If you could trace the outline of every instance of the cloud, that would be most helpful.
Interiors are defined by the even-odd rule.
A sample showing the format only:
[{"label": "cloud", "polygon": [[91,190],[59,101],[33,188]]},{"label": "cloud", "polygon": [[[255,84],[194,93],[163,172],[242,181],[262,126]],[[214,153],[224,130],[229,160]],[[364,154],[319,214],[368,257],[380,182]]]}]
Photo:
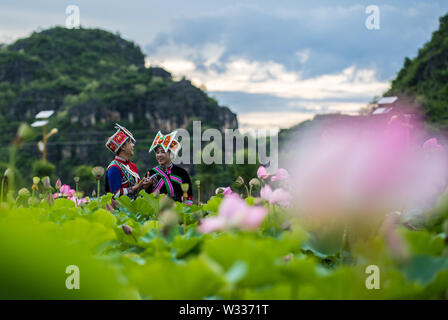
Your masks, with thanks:
[{"label": "cloud", "polygon": [[309,58],[310,54],[310,49],[304,49],[302,50],[298,50],[295,54],[298,58],[301,64],[303,64],[307,62]]},{"label": "cloud", "polygon": [[[205,64],[209,68],[197,69],[195,63],[184,58],[168,59],[160,64],[178,76],[187,75],[196,85],[205,85],[207,90],[215,92],[226,91],[240,91],[248,93],[268,94],[284,98],[317,99],[338,99],[343,98],[347,99],[360,98],[369,99],[380,94],[388,88],[389,83],[377,79],[375,70],[365,69],[358,69],[353,65],[338,73],[322,75],[305,79],[300,72],[288,71],[284,65],[272,61],[264,62],[241,59],[236,58],[223,64],[216,63],[216,57],[208,59]],[[218,68],[211,67],[214,63]]]},{"label": "cloud", "polygon": [[[438,17],[448,10],[448,4],[440,2],[422,3],[397,2],[380,5],[381,29],[373,31],[365,28],[366,10],[367,4],[343,2],[328,2],[327,6],[319,5],[321,1],[312,6],[304,7],[300,4],[278,4],[272,7],[265,4],[235,5],[224,7],[206,14],[202,14],[194,17],[183,17],[173,21],[172,30],[160,34],[146,48],[146,52],[153,57],[160,57],[159,52],[168,46],[187,48],[197,51],[203,51],[205,46],[212,44],[222,47],[218,61],[225,63],[238,58],[266,63],[272,61],[282,64],[289,71],[301,72],[304,77],[312,77],[320,75],[336,73],[353,66],[359,69],[375,69],[379,79],[383,81],[390,80],[401,67],[406,56],[414,56],[419,48],[428,40],[438,24]],[[191,56],[185,56],[200,65],[207,58],[198,53],[191,52]]]},{"label": "cloud", "polygon": [[296,124],[313,118],[314,114],[310,113],[292,112],[256,112],[252,113],[244,113],[238,115],[239,128],[241,132],[252,132],[257,129],[274,130],[278,130],[282,128],[290,127]]},{"label": "cloud", "polygon": [[[158,64],[173,73],[176,78],[187,77],[197,86],[205,86],[208,92],[218,100],[221,105],[226,105],[239,114],[239,123],[241,128],[271,128],[276,129],[289,127],[301,121],[311,119],[316,113],[355,113],[375,96],[380,95],[390,86],[389,81],[379,81],[374,69],[359,69],[352,65],[336,73],[304,78],[303,73],[288,69],[283,65],[273,61],[251,61],[236,57],[224,62],[220,59],[225,51],[220,44],[205,44],[195,50],[184,45],[164,47],[163,53],[159,59],[150,59],[152,64]],[[307,50],[301,53],[303,59],[312,55],[311,51]]]}]

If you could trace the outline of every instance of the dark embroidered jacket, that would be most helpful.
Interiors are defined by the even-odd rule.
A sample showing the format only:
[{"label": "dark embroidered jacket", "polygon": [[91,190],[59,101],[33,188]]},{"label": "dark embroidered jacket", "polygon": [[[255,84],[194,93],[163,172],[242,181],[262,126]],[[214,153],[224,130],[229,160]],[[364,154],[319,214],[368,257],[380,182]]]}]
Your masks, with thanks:
[{"label": "dark embroidered jacket", "polygon": [[[153,177],[154,183],[145,192],[151,193],[157,190],[162,194],[166,194],[174,200],[177,201],[182,202],[182,199],[187,204],[191,205],[193,202],[193,193],[191,180],[189,175],[186,170],[178,166],[171,164],[169,168],[165,171],[162,166],[157,166],[150,170],[150,177]],[[183,199],[183,192],[181,185],[187,183],[189,187],[187,194],[188,195],[187,199]]]}]

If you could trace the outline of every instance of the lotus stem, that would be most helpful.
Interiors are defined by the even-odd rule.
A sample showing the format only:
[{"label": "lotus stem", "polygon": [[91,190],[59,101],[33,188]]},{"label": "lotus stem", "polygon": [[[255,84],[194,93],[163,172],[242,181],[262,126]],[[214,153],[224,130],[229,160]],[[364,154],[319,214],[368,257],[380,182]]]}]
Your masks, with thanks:
[{"label": "lotus stem", "polygon": [[0,197],[0,202],[3,202],[3,198],[4,186],[5,177],[3,176],[2,175],[1,182]]},{"label": "lotus stem", "polygon": [[100,181],[97,177],[97,200],[99,203],[100,193]]},{"label": "lotus stem", "polygon": [[249,195],[250,193],[249,194],[249,190],[246,185],[245,183],[244,186],[246,190],[247,197],[251,196]]},{"label": "lotus stem", "polygon": [[273,220],[273,226],[274,228],[273,233],[274,239],[276,236],[276,214],[275,205],[273,205],[273,212],[272,216]]},{"label": "lotus stem", "polygon": [[341,242],[341,246],[340,253],[341,257],[340,264],[343,265],[344,259],[343,253],[346,240],[347,232],[347,224],[344,225],[344,226],[342,238]]}]

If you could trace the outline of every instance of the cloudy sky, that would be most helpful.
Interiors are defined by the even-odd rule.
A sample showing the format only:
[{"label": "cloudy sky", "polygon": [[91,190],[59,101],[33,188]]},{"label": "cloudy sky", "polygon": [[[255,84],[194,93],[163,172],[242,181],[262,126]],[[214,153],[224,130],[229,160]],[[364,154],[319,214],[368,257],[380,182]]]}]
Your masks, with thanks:
[{"label": "cloudy sky", "polygon": [[[81,26],[96,27],[119,33],[126,39],[135,41],[147,56],[149,64],[163,66],[177,78],[185,76],[195,84],[205,86],[209,94],[238,114],[241,128],[284,128],[313,117],[315,113],[338,112],[353,113],[386,90],[407,57],[414,57],[438,26],[439,17],[448,13],[448,0],[318,0],[310,1],[288,0],[235,0],[217,1],[213,0],[119,1],[66,1],[62,0],[18,1],[0,0],[0,41],[9,43],[36,30],[58,25],[65,26],[66,7],[73,4],[79,6]],[[365,23],[369,16],[365,9],[372,4],[379,7],[379,30],[369,30]]]}]

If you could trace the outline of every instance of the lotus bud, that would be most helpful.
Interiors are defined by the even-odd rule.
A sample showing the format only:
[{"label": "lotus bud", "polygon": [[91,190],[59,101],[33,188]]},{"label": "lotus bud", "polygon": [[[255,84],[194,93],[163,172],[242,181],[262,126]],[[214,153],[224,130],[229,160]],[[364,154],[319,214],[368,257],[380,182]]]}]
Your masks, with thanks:
[{"label": "lotus bud", "polygon": [[[29,206],[33,206],[38,205],[41,201],[37,198],[32,197],[28,198],[28,204]],[[42,199],[42,202],[46,200]]]},{"label": "lotus bud", "polygon": [[166,210],[160,217],[160,222],[166,227],[170,226],[177,225],[179,221],[178,215],[175,212],[171,210]]},{"label": "lotus bud", "polygon": [[106,205],[106,210],[110,211],[111,212],[115,211],[114,210],[114,209],[108,202]]},{"label": "lotus bud", "polygon": [[21,138],[23,140],[31,140],[34,138],[35,134],[34,130],[26,123],[22,123],[19,127],[18,129],[17,136]]},{"label": "lotus bud", "polygon": [[120,206],[117,200],[116,200],[112,198],[111,201],[111,205],[114,209],[118,210],[120,207]]},{"label": "lotus bud", "polygon": [[196,180],[195,183],[198,189],[199,187],[200,189],[200,180]]},{"label": "lotus bud", "polygon": [[79,177],[74,177],[74,179],[75,183],[79,183],[80,179]]},{"label": "lotus bud", "polygon": [[13,173],[11,169],[9,168],[7,168],[4,173],[4,176],[9,178],[10,177],[11,177]]},{"label": "lotus bud", "polygon": [[259,206],[263,205],[264,201],[262,198],[258,197],[254,199],[254,206]]},{"label": "lotus bud", "polygon": [[28,189],[27,188],[23,188],[19,190],[18,193],[19,196],[25,198],[30,197],[30,193]]},{"label": "lotus bud", "polygon": [[168,196],[164,196],[160,199],[159,204],[161,212],[163,210],[164,210],[168,209],[174,206],[174,201],[170,198]]},{"label": "lotus bud", "polygon": [[92,197],[95,198],[96,196],[96,192],[94,189],[92,192]]},{"label": "lotus bud", "polygon": [[261,183],[260,185],[260,181],[256,178],[254,178],[249,181],[249,185],[254,188],[256,188],[260,187]]},{"label": "lotus bud", "polygon": [[92,169],[92,174],[97,178],[95,179],[100,180],[101,178],[104,174],[104,168],[100,166],[97,166]]},{"label": "lotus bud", "polygon": [[290,221],[287,220],[283,222],[281,226],[282,230],[289,230],[291,229],[291,225]]},{"label": "lotus bud", "polygon": [[33,184],[37,184],[36,185],[40,182],[40,178],[38,177],[33,177]]},{"label": "lotus bud", "polygon": [[244,179],[240,176],[236,179],[235,184],[239,187],[240,187],[244,185]]},{"label": "lotus bud", "polygon": [[291,257],[292,256],[288,254],[288,256],[287,254],[284,258],[285,263],[286,262],[290,261]]},{"label": "lotus bud", "polygon": [[51,186],[50,182],[50,178],[47,176],[42,178],[42,182],[44,186],[44,188],[49,189]]},{"label": "lotus bud", "polygon": [[59,191],[62,185],[61,180],[59,179],[57,179],[55,186],[56,190],[58,190]]},{"label": "lotus bud", "polygon": [[128,234],[132,234],[133,230],[130,226],[126,225],[123,225],[122,228],[125,234],[130,235]]}]

